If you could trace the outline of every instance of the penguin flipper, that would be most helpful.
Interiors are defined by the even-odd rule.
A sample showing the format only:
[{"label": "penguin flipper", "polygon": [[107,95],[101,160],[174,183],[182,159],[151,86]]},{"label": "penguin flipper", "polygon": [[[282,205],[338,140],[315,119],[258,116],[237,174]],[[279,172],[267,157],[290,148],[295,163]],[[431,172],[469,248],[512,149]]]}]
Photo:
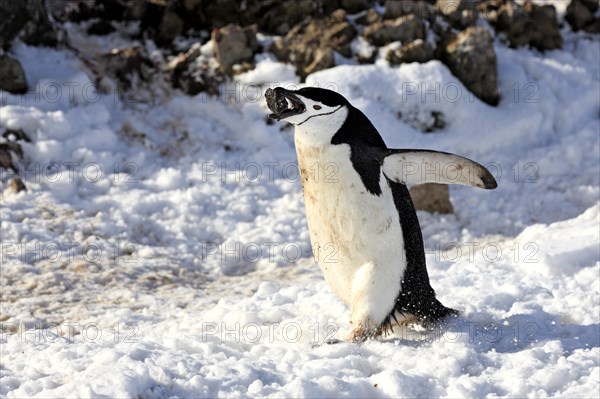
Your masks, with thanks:
[{"label": "penguin flipper", "polygon": [[476,162],[464,157],[449,153],[429,150],[409,149],[385,149],[378,152],[378,158],[385,176],[392,181],[403,184],[437,183],[466,185],[488,189],[494,189],[498,186],[495,178],[485,167]]}]

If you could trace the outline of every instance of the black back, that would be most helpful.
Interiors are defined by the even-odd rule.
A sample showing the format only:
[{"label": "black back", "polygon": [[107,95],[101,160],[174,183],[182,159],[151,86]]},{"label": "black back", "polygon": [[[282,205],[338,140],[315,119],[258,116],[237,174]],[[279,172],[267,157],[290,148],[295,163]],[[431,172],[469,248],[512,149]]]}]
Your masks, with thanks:
[{"label": "black back", "polygon": [[[388,184],[391,189],[395,205],[400,219],[406,257],[406,269],[402,279],[399,293],[394,308],[386,318],[379,329],[378,333],[392,331],[392,321],[397,321],[394,312],[414,314],[421,322],[428,324],[432,323],[444,317],[458,312],[442,305],[435,297],[435,292],[430,284],[426,267],[426,260],[421,229],[415,209],[408,189],[405,185],[388,180]],[[348,144],[350,147],[350,157],[354,168],[357,172],[369,193],[379,196],[383,192],[379,182],[382,161],[389,152],[381,136],[366,116],[359,110],[348,104],[349,113],[345,122],[337,133],[332,137],[331,145]]]},{"label": "black back", "polygon": [[368,192],[374,195],[381,195],[382,191],[379,182],[380,172],[381,166],[378,159],[378,153],[386,148],[385,142],[367,117],[359,110],[348,104],[348,115],[346,120],[342,126],[332,138],[331,144],[346,144],[350,145],[350,157],[354,168],[358,173]]}]

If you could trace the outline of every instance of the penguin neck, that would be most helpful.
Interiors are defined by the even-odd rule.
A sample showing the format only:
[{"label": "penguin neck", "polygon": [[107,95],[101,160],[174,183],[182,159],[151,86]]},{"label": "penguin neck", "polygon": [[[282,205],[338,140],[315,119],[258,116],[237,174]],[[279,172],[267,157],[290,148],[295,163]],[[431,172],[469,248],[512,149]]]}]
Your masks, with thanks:
[{"label": "penguin neck", "polygon": [[295,130],[295,139],[296,145],[320,147],[325,147],[332,144],[332,139],[344,124],[348,116],[348,111],[347,107],[342,107],[331,115],[313,117],[300,124],[296,125]]},{"label": "penguin neck", "polygon": [[386,148],[386,145],[383,139],[375,127],[362,111],[357,108],[351,107],[343,124],[331,139],[331,144],[337,145],[340,144],[348,144],[352,147],[363,148],[371,147],[378,148]]}]

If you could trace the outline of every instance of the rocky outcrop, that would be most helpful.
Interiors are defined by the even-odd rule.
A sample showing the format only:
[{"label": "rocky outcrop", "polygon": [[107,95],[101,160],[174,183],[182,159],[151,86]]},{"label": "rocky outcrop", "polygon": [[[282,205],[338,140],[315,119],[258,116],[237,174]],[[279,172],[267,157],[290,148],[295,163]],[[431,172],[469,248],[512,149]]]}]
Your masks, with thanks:
[{"label": "rocky outcrop", "polygon": [[[128,48],[116,49],[105,55],[102,59],[102,71],[105,75],[116,78],[119,86],[119,94],[127,95],[131,88],[138,89],[141,81],[151,81],[153,74],[153,64],[148,55],[142,46]],[[122,100],[128,100],[123,97]]]},{"label": "rocky outcrop", "polygon": [[5,195],[13,195],[26,190],[26,187],[22,180],[17,176],[15,176],[8,181],[7,187],[3,193]]},{"label": "rocky outcrop", "polygon": [[278,59],[290,62],[296,66],[299,75],[304,78],[311,73],[334,66],[334,50],[347,57],[353,56],[349,45],[356,33],[354,28],[346,19],[345,11],[339,10],[327,17],[315,20],[307,20],[297,25],[283,37],[275,40],[271,49]]},{"label": "rocky outcrop", "polygon": [[449,23],[456,29],[463,29],[474,24],[479,14],[477,8],[480,0],[437,0],[435,3],[435,9],[440,15],[444,16]]},{"label": "rocky outcrop", "polygon": [[385,2],[385,6],[384,19],[394,19],[401,16],[413,14],[422,19],[432,21],[435,16],[435,10],[432,4],[426,1],[418,0],[413,1],[411,0],[389,0]]},{"label": "rocky outcrop", "polygon": [[425,39],[425,28],[422,20],[413,14],[408,14],[393,19],[378,21],[368,26],[362,35],[372,44],[378,46],[382,46],[395,41],[399,41],[406,44],[418,39]]},{"label": "rocky outcrop", "polygon": [[27,92],[27,84],[24,71],[19,61],[6,54],[0,54],[0,90],[6,91],[15,94],[21,94]]},{"label": "rocky outcrop", "polygon": [[572,0],[570,4],[568,5],[565,18],[574,30],[584,30],[591,33],[600,33],[600,17],[595,17],[593,14],[597,12],[599,3],[597,0]]},{"label": "rocky outcrop", "polygon": [[382,19],[382,16],[374,9],[370,9],[360,15],[355,19],[355,23],[362,25],[370,25]]},{"label": "rocky outcrop", "polygon": [[257,39],[256,41],[257,26],[254,25],[244,28],[234,24],[230,24],[220,29],[214,29],[212,33],[211,39],[215,55],[221,67],[223,72],[230,74],[233,72],[233,66],[244,62],[251,63],[254,54],[258,48]]},{"label": "rocky outcrop", "polygon": [[167,66],[167,71],[169,75],[169,79],[174,87],[180,89],[185,93],[189,95],[194,95],[205,92],[211,95],[217,95],[219,92],[219,86],[226,81],[226,75],[218,68],[211,64],[207,58],[201,55],[200,45],[195,43],[189,51],[174,58]]},{"label": "rocky outcrop", "polygon": [[433,213],[448,214],[453,213],[454,209],[449,197],[449,190],[448,185],[431,183],[425,183],[427,184],[418,185],[410,188],[410,194],[416,209]]},{"label": "rocky outcrop", "polygon": [[53,26],[50,21],[43,0],[22,0],[18,1],[0,1],[0,47],[7,50],[16,36],[19,35],[24,42],[31,45],[54,46],[57,42],[57,36]]},{"label": "rocky outcrop", "polygon": [[485,10],[484,14],[495,27],[497,31],[505,33],[510,47],[517,47],[529,45],[543,51],[550,50],[562,47],[562,39],[555,9],[553,5],[538,5],[531,2],[527,1],[522,5],[516,3],[512,0],[492,0],[482,4],[481,9]]},{"label": "rocky outcrop", "polygon": [[157,38],[157,42],[167,45],[171,43],[177,37],[183,33],[184,27],[184,22],[177,13],[172,10],[167,9],[163,14],[158,27]]},{"label": "rocky outcrop", "polygon": [[483,101],[491,105],[497,105],[499,101],[500,97],[497,87],[497,75],[496,56],[492,42],[492,37],[486,29],[481,27],[470,27],[460,33],[449,43],[445,46],[444,53],[444,61],[451,71],[472,93]]},{"label": "rocky outcrop", "polygon": [[414,62],[423,63],[430,61],[434,58],[434,49],[432,45],[422,39],[418,39],[405,45],[400,48],[387,52],[386,59],[393,65],[405,63],[410,63]]},{"label": "rocky outcrop", "polygon": [[18,175],[19,173],[19,163],[23,158],[23,151],[21,145],[18,141],[23,141],[30,142],[30,139],[24,131],[20,129],[8,129],[3,133],[0,145],[0,176],[2,176],[4,181],[4,176],[10,176],[10,174],[4,174],[4,170],[10,170],[13,175],[8,181],[7,186],[3,193],[3,195],[19,193],[27,188]]}]

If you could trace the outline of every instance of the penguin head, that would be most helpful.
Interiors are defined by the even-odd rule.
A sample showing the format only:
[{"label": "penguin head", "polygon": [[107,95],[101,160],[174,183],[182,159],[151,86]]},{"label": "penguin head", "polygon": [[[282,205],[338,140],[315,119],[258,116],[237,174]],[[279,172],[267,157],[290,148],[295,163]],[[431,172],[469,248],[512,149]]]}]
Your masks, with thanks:
[{"label": "penguin head", "polygon": [[296,126],[301,125],[310,120],[313,123],[319,123],[321,119],[328,118],[333,114],[349,106],[348,101],[342,96],[334,91],[320,88],[308,87],[293,91],[279,87],[266,90],[267,106],[274,113],[268,116],[273,119],[284,120]]}]

